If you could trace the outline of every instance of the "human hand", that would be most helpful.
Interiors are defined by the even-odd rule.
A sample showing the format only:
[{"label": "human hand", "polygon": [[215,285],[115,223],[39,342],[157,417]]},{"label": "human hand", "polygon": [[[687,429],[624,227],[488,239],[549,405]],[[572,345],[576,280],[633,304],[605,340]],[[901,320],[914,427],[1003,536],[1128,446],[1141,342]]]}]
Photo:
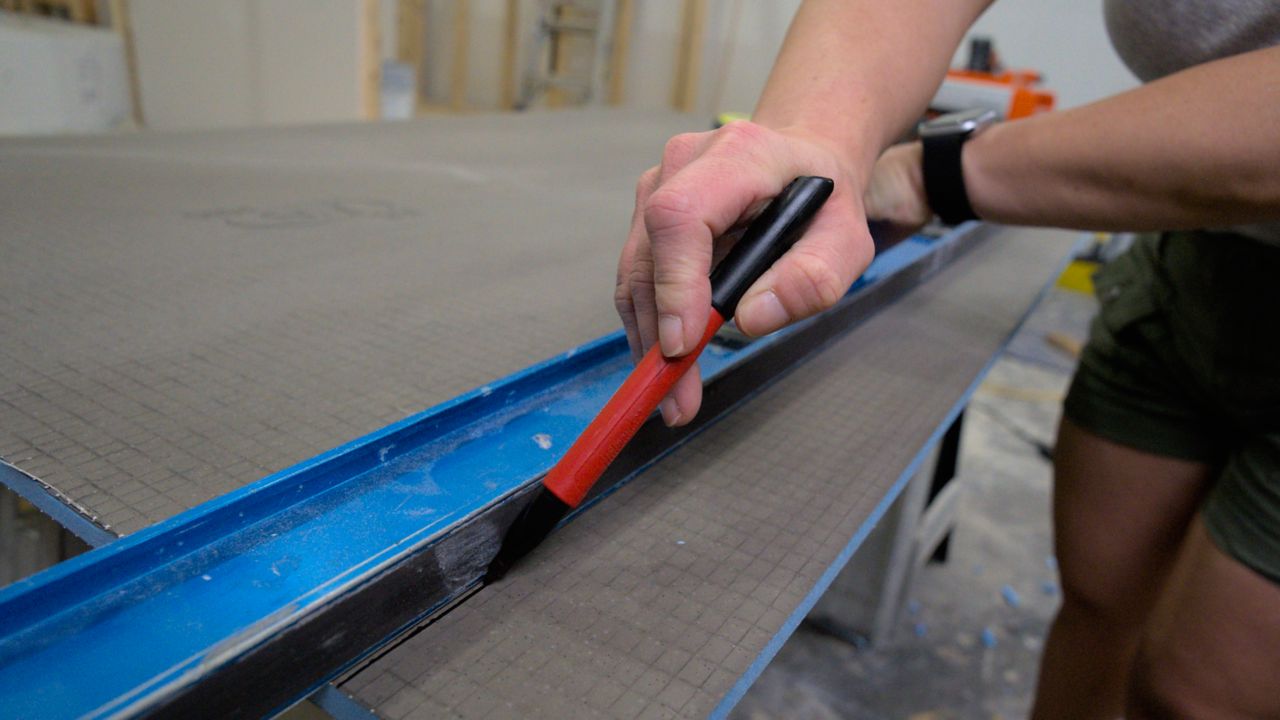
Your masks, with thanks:
[{"label": "human hand", "polygon": [[928,204],[923,184],[922,161],[922,145],[918,142],[895,145],[885,151],[875,164],[864,195],[864,205],[867,219],[876,232],[877,238],[883,242],[892,243],[912,235],[932,219],[933,213]]},{"label": "human hand", "polygon": [[[734,318],[740,330],[751,336],[761,336],[834,305],[871,261],[874,251],[863,213],[862,176],[835,147],[819,137],[796,130],[775,130],[740,120],[713,131],[678,135],[667,143],[661,164],[643,173],[638,183],[630,232],[619,262],[615,302],[637,359],[656,343],[667,357],[680,357],[695,347],[707,325],[710,309],[709,270],[728,248],[751,216],[800,174],[832,177],[836,188],[803,237],[749,289],[740,302]],[[667,425],[685,425],[695,416],[701,401],[701,379],[696,364],[677,384],[659,407]]]}]

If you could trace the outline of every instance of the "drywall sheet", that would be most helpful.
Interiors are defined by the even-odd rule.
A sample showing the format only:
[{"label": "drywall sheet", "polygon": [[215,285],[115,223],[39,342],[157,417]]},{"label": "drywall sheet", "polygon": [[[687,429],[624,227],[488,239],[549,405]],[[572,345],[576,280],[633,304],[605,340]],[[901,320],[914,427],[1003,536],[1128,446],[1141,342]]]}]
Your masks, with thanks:
[{"label": "drywall sheet", "polygon": [[664,114],[570,113],[454,117],[399,123],[0,142],[0,438],[0,455],[118,534],[128,533],[619,327],[611,300],[615,263],[629,222],[636,176],[658,160],[666,136],[706,125],[703,118]]},{"label": "drywall sheet", "polygon": [[1006,229],[686,444],[551,538],[503,581],[482,591],[339,687],[387,718],[646,718],[699,717],[728,709],[781,645],[853,549],[850,541],[867,532],[921,452],[945,428],[958,405],[1034,301],[1075,239],[1071,233]]}]

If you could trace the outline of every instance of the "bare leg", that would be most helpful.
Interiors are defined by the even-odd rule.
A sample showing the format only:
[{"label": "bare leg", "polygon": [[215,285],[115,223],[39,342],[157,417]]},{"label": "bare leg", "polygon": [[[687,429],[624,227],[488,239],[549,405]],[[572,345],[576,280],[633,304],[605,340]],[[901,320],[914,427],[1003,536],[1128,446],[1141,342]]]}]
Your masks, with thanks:
[{"label": "bare leg", "polygon": [[1176,717],[1235,718],[1280,718],[1280,587],[1218,550],[1197,516],[1177,564],[1143,634],[1132,676],[1127,713],[1129,720]]},{"label": "bare leg", "polygon": [[1143,627],[1176,558],[1190,521],[1211,481],[1212,469],[1207,465],[1145,453],[1098,437],[1063,419],[1056,448],[1054,506],[1055,544],[1063,586],[1063,605],[1050,630],[1041,665],[1036,702],[1031,716],[1037,720],[1098,718],[1113,720],[1123,713],[1128,676]]}]

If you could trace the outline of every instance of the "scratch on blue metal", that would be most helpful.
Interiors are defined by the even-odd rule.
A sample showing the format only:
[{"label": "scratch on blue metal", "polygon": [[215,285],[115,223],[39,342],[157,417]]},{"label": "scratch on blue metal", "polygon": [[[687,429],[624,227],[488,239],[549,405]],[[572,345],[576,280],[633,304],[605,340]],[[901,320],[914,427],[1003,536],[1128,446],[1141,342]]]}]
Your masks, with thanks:
[{"label": "scratch on blue metal", "polygon": [[[6,715],[52,717],[108,716],[167,685],[195,680],[210,665],[232,660],[239,651],[374,576],[404,554],[430,545],[458,522],[535,480],[548,470],[619,385],[632,365],[623,335],[616,332],[394,424],[27,579],[0,590],[0,704]],[[929,252],[934,241],[916,237],[881,254],[853,290],[882,279]],[[731,365],[788,335],[784,332],[741,348],[715,347],[701,359],[704,377],[711,380]]]}]

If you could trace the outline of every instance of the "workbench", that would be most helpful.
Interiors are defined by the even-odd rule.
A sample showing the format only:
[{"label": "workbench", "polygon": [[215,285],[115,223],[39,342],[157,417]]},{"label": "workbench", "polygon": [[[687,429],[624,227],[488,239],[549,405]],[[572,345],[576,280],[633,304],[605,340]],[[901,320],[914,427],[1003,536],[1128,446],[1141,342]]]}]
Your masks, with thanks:
[{"label": "workbench", "polygon": [[[402,123],[0,142],[0,459],[0,479],[95,545],[146,526],[615,330],[612,273],[630,214],[634,179],[657,160],[665,137],[706,124],[692,116],[593,111],[435,118]],[[991,237],[692,439],[560,531],[504,581],[476,593],[432,625],[345,676],[327,695],[330,708],[359,703],[386,717],[693,717],[727,713],[836,575],[952,422],[979,379],[1057,269],[1076,239],[1072,233],[991,228]]]}]

